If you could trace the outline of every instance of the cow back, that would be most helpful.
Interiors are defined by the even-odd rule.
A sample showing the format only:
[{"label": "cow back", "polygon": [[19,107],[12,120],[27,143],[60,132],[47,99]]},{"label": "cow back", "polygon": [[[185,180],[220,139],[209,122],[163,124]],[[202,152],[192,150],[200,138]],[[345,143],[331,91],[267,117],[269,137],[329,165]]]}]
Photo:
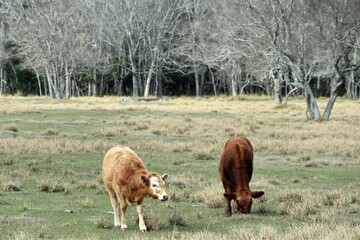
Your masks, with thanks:
[{"label": "cow back", "polygon": [[222,177],[223,181],[231,182],[231,184],[241,182],[245,184],[249,183],[251,179],[253,170],[253,148],[250,142],[245,138],[239,135],[231,138],[227,141],[225,145],[223,154],[222,154],[219,166],[219,172]]},{"label": "cow back", "polygon": [[103,177],[104,183],[108,190],[113,191],[117,191],[121,192],[124,196],[128,197],[135,191],[145,186],[141,179],[141,175],[147,175],[148,173],[140,157],[128,147],[124,147],[116,146],[108,151],[104,157],[103,164]]}]

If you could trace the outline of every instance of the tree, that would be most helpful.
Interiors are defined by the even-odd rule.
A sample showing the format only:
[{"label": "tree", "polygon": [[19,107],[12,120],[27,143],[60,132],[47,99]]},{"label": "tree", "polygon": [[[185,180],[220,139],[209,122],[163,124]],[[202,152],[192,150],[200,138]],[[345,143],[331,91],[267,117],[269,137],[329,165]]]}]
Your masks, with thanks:
[{"label": "tree", "polygon": [[[310,84],[312,77],[316,72],[320,73],[326,69],[332,57],[327,54],[330,50],[324,43],[333,41],[328,33],[331,28],[333,22],[329,21],[325,21],[319,26],[317,21],[318,17],[312,10],[316,5],[320,8],[326,8],[325,3],[312,1],[274,0],[263,1],[257,0],[246,0],[242,6],[244,10],[242,11],[243,19],[249,19],[245,24],[253,26],[249,30],[249,35],[252,43],[256,43],[261,55],[272,55],[274,60],[282,65],[280,69],[290,69],[289,73],[294,86],[300,88],[304,91],[306,97],[307,111],[307,116],[313,120],[329,119],[331,110],[336,98],[337,86],[342,84],[332,84],[332,96],[330,97],[328,106],[322,117],[316,100],[316,96]],[[347,5],[346,10],[350,6],[350,2],[355,3],[354,1],[345,1]],[[325,16],[330,20],[332,16],[328,12]],[[356,23],[352,21],[352,28]],[[353,12],[350,16],[356,16]],[[326,29],[327,35],[323,34]],[[278,81],[278,77],[273,79]],[[250,36],[256,36],[254,39]],[[317,44],[319,42],[324,44]]]},{"label": "tree", "polygon": [[[177,0],[172,1],[154,0],[131,1],[127,0],[77,0],[1,0],[0,5],[0,49],[1,53],[0,72],[1,81],[0,92],[4,93],[4,88],[14,88],[20,79],[26,81],[22,86],[34,85],[33,72],[38,82],[37,93],[65,99],[84,94],[99,96],[107,94],[142,96],[169,94],[192,94],[196,95],[225,93],[234,96],[248,92],[273,94],[276,104],[282,103],[283,96],[293,94],[305,94],[308,118],[315,120],[329,119],[337,96],[345,92],[350,99],[359,97],[359,25],[356,18],[359,7],[356,0],[319,0],[227,0],[223,1]],[[322,116],[316,102],[319,95],[329,96],[328,104]]]}]

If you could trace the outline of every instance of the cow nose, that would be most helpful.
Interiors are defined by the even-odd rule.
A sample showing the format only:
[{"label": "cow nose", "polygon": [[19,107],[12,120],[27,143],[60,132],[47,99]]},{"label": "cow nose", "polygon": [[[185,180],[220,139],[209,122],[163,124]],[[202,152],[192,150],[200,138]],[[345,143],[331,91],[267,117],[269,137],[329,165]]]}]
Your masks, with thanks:
[{"label": "cow nose", "polygon": [[168,195],[163,195],[162,199],[161,200],[161,201],[165,201],[168,200]]}]

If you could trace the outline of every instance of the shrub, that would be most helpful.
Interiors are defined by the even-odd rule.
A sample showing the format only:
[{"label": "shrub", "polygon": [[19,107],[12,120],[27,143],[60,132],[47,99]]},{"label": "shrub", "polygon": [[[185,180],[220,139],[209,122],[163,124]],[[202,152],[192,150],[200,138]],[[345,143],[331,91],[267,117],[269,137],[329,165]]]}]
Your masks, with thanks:
[{"label": "shrub", "polygon": [[278,197],[278,201],[280,202],[278,209],[280,213],[285,214],[289,214],[292,218],[297,220],[301,220],[310,215],[316,213],[316,209],[320,206],[319,201],[316,194],[311,193],[307,191],[289,190],[285,190],[280,192]]},{"label": "shrub", "polygon": [[3,185],[3,190],[7,192],[14,192],[21,191],[21,184],[17,182],[11,181],[7,182],[4,182]]},{"label": "shrub", "polygon": [[16,132],[18,132],[19,131],[16,125],[17,124],[5,124],[4,126],[3,124],[3,129],[7,131]]},{"label": "shrub", "polygon": [[134,130],[139,131],[143,131],[149,129],[149,126],[147,125],[140,125],[142,124],[138,125],[134,128]]},{"label": "shrub", "polygon": [[123,136],[127,136],[128,134],[127,130],[123,128],[111,127],[109,128],[104,128],[98,131],[93,132],[92,134],[93,136],[106,137]]},{"label": "shrub", "polygon": [[198,149],[192,151],[192,155],[195,160],[213,160],[214,158],[211,154],[211,152],[206,150]]},{"label": "shrub", "polygon": [[169,220],[170,224],[178,226],[184,226],[188,225],[185,219],[175,211],[171,216]]},{"label": "shrub", "polygon": [[43,133],[46,135],[51,135],[49,136],[54,135],[59,135],[59,131],[54,129],[48,129]]},{"label": "shrub", "polygon": [[59,180],[51,180],[48,178],[43,178],[45,179],[41,179],[38,183],[38,187],[40,191],[45,192],[51,192],[55,193],[56,192],[60,192],[69,193],[69,189],[70,190],[68,185],[60,182]]},{"label": "shrub", "polygon": [[99,217],[94,220],[94,225],[95,223],[96,228],[105,228],[106,219],[105,218],[100,216],[101,217]]},{"label": "shrub", "polygon": [[349,207],[352,203],[356,203],[357,199],[356,196],[351,196],[346,192],[339,190],[332,190],[332,191],[325,193],[325,195],[323,198],[323,204],[327,206],[332,206],[336,208],[338,208]]},{"label": "shrub", "polygon": [[193,201],[195,202],[199,202],[204,203],[207,207],[212,208],[220,208],[224,206],[224,203],[223,190],[221,187],[213,186],[208,186],[201,191],[194,194],[193,197]]},{"label": "shrub", "polygon": [[[154,213],[156,212],[149,210],[146,213],[145,211],[144,220],[145,224],[147,228],[147,230],[151,230],[158,231],[165,228],[166,227],[166,223],[161,219],[163,219],[158,212]],[[138,223],[138,218],[137,221]]]}]

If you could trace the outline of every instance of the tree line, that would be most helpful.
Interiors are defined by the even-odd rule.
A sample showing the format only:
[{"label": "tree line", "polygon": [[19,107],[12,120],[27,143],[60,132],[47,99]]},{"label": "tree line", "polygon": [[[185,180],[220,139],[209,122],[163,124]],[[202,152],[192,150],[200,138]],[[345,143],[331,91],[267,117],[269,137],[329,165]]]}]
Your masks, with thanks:
[{"label": "tree line", "polygon": [[[304,94],[307,106],[307,116],[312,120],[329,119],[334,104],[338,95],[345,95],[350,99],[359,99],[360,90],[359,55],[360,42],[358,14],[360,7],[357,0],[202,0],[63,0],[0,0],[0,94],[20,94],[48,95],[61,100],[76,96],[130,95],[136,97],[171,95],[192,95],[196,96],[226,94],[234,96],[246,93],[273,95],[276,103],[286,102],[288,96]],[[315,99],[320,96],[328,96],[330,101],[322,115]]]}]

